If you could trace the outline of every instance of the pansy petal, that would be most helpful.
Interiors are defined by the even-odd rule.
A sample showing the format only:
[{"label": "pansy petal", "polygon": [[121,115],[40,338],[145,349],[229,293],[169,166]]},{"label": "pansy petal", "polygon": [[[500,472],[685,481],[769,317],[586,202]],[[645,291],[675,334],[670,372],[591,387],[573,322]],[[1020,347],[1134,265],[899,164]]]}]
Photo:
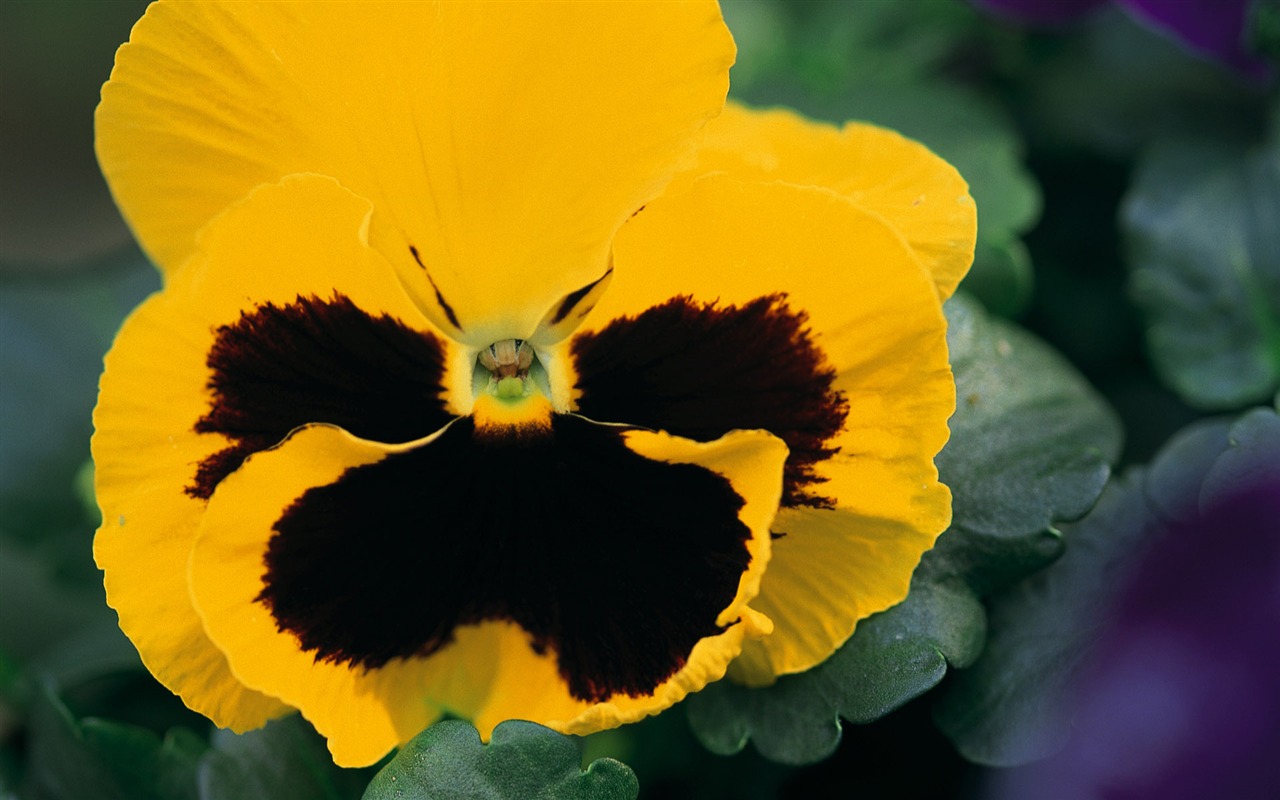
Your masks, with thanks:
[{"label": "pansy petal", "polygon": [[803,671],[826,660],[837,645],[849,638],[857,621],[897,604],[907,596],[911,574],[902,565],[914,565],[937,538],[930,531],[950,518],[950,493],[935,486],[923,488],[916,499],[916,519],[903,519],[901,512],[885,516],[870,515],[857,508],[814,509],[806,508],[781,509],[773,528],[785,534],[774,541],[774,554],[764,590],[752,604],[773,621],[776,634],[761,641],[748,641],[728,672],[733,681],[753,686],[771,685],[777,676]]},{"label": "pansy petal", "polygon": [[369,764],[445,710],[473,718],[485,735],[500,720],[519,716],[577,732],[607,727],[660,710],[721,675],[746,636],[768,631],[768,621],[749,608],[767,561],[786,448],[777,438],[760,431],[740,431],[708,444],[557,415],[545,438],[506,441],[464,417],[420,442],[394,446],[366,442],[328,425],[300,429],[278,448],[256,454],[220,484],[209,505],[190,563],[192,595],[211,637],[226,654],[238,679],[301,710],[329,740],[336,762],[347,765]]},{"label": "pansy petal", "polygon": [[436,325],[476,347],[507,338],[528,338],[547,308],[605,272],[610,238],[630,214],[658,193],[691,151],[694,132],[722,107],[735,48],[714,2],[542,3],[158,3],[152,5],[120,51],[96,118],[98,155],[116,198],[142,243],[158,262],[172,269],[192,250],[194,232],[221,209],[257,185],[300,171],[331,175],[375,205],[370,242],[388,258]]},{"label": "pansy petal", "polygon": [[[775,563],[763,581],[760,598],[781,615],[770,637],[743,645],[749,660],[731,674],[754,683],[812,667],[849,637],[857,621],[902,599],[920,556],[949,522],[949,491],[938,482],[933,459],[949,436],[946,422],[954,407],[954,387],[947,359],[945,323],[933,284],[899,234],[879,218],[829,191],[786,184],[743,183],[721,175],[701,178],[684,191],[655,201],[624,227],[616,244],[613,282],[571,345],[577,358],[578,408],[599,420],[623,419],[697,440],[717,436],[729,429],[759,427],[773,431],[791,445],[783,512],[778,515]],[[826,568],[811,576],[801,574],[812,560],[824,560]],[[675,305],[679,324],[649,325],[669,318]],[[815,429],[823,435],[816,446],[809,436]]]},{"label": "pansy petal", "polygon": [[185,563],[208,495],[250,452],[277,444],[294,427],[310,422],[344,424],[363,435],[409,442],[437,429],[450,418],[439,399],[443,345],[380,258],[362,240],[370,206],[325,177],[297,177],[276,186],[265,186],[212,222],[201,241],[201,252],[128,319],[106,359],[94,421],[95,482],[104,521],[95,539],[95,559],[104,572],[108,599],[148,667],[163,683],[220,725],[240,729],[258,726],[280,707],[259,697],[232,699],[239,687],[206,637],[185,590]]},{"label": "pansy petal", "polygon": [[700,136],[697,167],[681,177],[681,182],[709,172],[723,171],[740,180],[785,181],[791,183],[829,188],[881,217],[902,234],[934,279],[940,297],[944,300],[952,294],[972,263],[976,234],[976,208],[965,181],[952,166],[919,143],[890,130],[862,122],[849,122],[840,127],[808,119],[786,109],[756,110],[730,102],[721,115],[707,124]]},{"label": "pansy petal", "polygon": [[511,718],[537,720],[566,734],[587,735],[637,721],[662,711],[725,676],[744,645],[768,634],[773,628],[771,620],[751,607],[745,607],[741,621],[728,627],[721,635],[704,638],[694,645],[684,668],[648,695],[635,696],[617,695],[605,702],[587,705],[563,692],[533,693],[530,686],[553,685],[559,681],[555,659],[529,647],[527,634],[511,625],[494,628],[503,637],[495,681],[491,688],[492,701],[474,715],[473,722],[486,739],[499,723]]},{"label": "pansy petal", "polygon": [[119,614],[120,626],[136,646],[144,664],[161,683],[180,696],[189,707],[211,719],[218,726],[239,732],[254,729],[290,710],[278,700],[243,686],[230,672],[225,656],[209,640],[190,600],[185,566],[197,528],[199,510],[192,511],[193,500],[169,486],[156,486],[133,491],[115,489],[111,477],[99,483],[99,502],[107,514],[94,542],[95,561],[104,572],[107,601]]},{"label": "pansy petal", "polygon": [[[222,482],[202,520],[202,534],[188,554],[191,595],[214,642],[229,655],[237,678],[248,685],[262,687],[282,673],[291,679],[269,691],[302,712],[329,740],[335,762],[347,766],[370,764],[432,722],[446,709],[430,699],[449,689],[454,711],[464,712],[480,704],[498,651],[498,640],[490,631],[460,630],[445,659],[400,659],[371,671],[320,661],[300,649],[292,633],[280,633],[269,610],[258,600],[263,588],[265,546],[273,525],[292,501],[311,487],[336,481],[347,469],[376,462],[397,448],[356,439],[339,429],[317,426],[302,429],[277,449],[252,456],[240,470]],[[204,702],[215,704],[222,687],[208,686]],[[370,594],[379,591],[378,581],[369,581]],[[430,570],[423,568],[423,583],[430,579]]]}]

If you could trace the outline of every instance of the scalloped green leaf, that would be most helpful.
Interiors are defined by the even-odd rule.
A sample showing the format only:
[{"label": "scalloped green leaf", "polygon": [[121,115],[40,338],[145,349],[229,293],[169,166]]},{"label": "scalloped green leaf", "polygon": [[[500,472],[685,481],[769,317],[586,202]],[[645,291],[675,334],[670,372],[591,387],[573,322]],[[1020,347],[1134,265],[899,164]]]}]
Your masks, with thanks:
[{"label": "scalloped green leaf", "polygon": [[1100,397],[1056,352],[1012,324],[991,318],[972,300],[960,296],[947,303],[948,336],[959,396],[950,442],[938,459],[939,471],[955,497],[952,527],[923,559],[906,601],[861,623],[852,638],[826,662],[805,673],[782,677],[770,688],[748,689],[720,681],[686,701],[691,724],[700,740],[715,753],[733,754],[751,740],[766,758],[790,764],[812,763],[829,755],[839,743],[842,719],[864,723],[880,718],[937,685],[950,667],[972,664],[983,647],[987,621],[979,597],[1049,563],[1062,549],[1054,524],[1083,515],[1098,498],[1120,445],[1118,420]]},{"label": "scalloped green leaf", "polygon": [[1280,417],[1274,409],[1260,408],[1246,413],[1230,427],[1227,438],[1230,446],[1214,463],[1205,477],[1199,496],[1200,509],[1204,509],[1217,499],[1231,494],[1245,487],[1269,481],[1273,484],[1280,484]]},{"label": "scalloped green leaf", "polygon": [[598,759],[582,770],[580,750],[575,740],[529,721],[507,721],[496,727],[488,745],[482,744],[475,728],[463,721],[446,721],[435,724],[406,744],[370,783],[363,800],[599,800],[635,800],[640,788],[634,773],[625,764],[609,758]]},{"label": "scalloped green leaf", "polygon": [[1199,512],[1199,496],[1204,479],[1228,445],[1232,420],[1224,418],[1199,421],[1188,426],[1169,439],[1147,469],[1148,475],[1145,485],[1145,499],[1154,515],[1165,522],[1174,523],[1192,521]]},{"label": "scalloped green leaf", "polygon": [[690,721],[698,738],[712,751],[725,756],[741,750],[750,739],[766,758],[782,763],[801,765],[823,760],[834,752],[841,738],[841,718],[856,723],[872,722],[935,686],[947,672],[948,659],[966,664],[978,654],[985,631],[985,617],[980,603],[967,588],[925,583],[913,586],[910,600],[862,622],[854,636],[826,662],[805,673],[782,677],[770,688],[750,689],[724,681],[707,688],[687,701]]},{"label": "scalloped green leaf", "polygon": [[1078,518],[1093,506],[1109,474],[1109,466],[1118,457],[1121,441],[1120,422],[1101,396],[1063,356],[1014,324],[987,317],[979,306],[963,296],[947,303],[948,339],[957,390],[957,410],[950,422],[952,438],[937,460],[940,473],[953,492],[953,526],[987,537],[1018,538],[1049,529],[1054,521]]},{"label": "scalloped green leaf", "polygon": [[1105,623],[1113,594],[1146,548],[1171,525],[1191,521],[1218,496],[1261,479],[1275,481],[1280,472],[1280,417],[1271,409],[1255,409],[1233,422],[1206,419],[1189,426],[1174,436],[1146,469],[1133,469],[1110,484],[1094,510],[1077,523],[1064,526],[1065,555],[1049,566],[989,600],[990,635],[981,657],[970,668],[957,671],[935,709],[938,725],[967,759],[992,766],[1015,766],[1050,755],[1065,744],[1072,730],[1068,691]]},{"label": "scalloped green leaf", "polygon": [[82,800],[197,800],[196,765],[207,744],[199,737],[187,729],[175,728],[163,739],[143,728],[94,718],[77,721],[50,688],[43,687],[33,706],[27,769],[22,786],[22,796],[28,800],[62,800],[67,797]]},{"label": "scalloped green leaf", "polygon": [[1131,294],[1146,319],[1148,348],[1159,376],[1188,403],[1205,409],[1231,409],[1268,400],[1280,386],[1280,224],[1280,141],[1253,150],[1218,142],[1174,140],[1159,143],[1144,155],[1122,213],[1131,269]]},{"label": "scalloped green leaf", "polygon": [[246,798],[269,798],[273,800],[353,800],[360,797],[372,774],[370,769],[342,769],[333,763],[324,739],[300,716],[295,714],[269,723],[263,728],[240,735],[221,730],[215,733],[212,748],[202,757],[197,774],[200,800],[242,800]]},{"label": "scalloped green leaf", "polygon": [[1069,543],[1063,556],[1051,566],[989,602],[990,633],[983,655],[970,668],[958,670],[936,709],[937,723],[967,759],[983,764],[1009,766],[1033,760],[1058,749],[1065,741],[1069,725],[1069,711],[1062,701],[1064,687],[1083,662],[1096,620],[1128,563],[1128,556],[1145,535],[1151,514],[1142,495],[1142,474],[1134,469],[1110,484],[1095,509],[1083,522],[1066,528]]}]

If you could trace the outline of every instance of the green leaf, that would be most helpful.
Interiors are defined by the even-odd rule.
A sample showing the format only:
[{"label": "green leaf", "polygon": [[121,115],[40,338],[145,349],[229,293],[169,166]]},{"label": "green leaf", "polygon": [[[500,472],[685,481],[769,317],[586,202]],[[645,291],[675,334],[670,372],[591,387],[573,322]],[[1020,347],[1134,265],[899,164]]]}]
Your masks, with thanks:
[{"label": "green leaf", "polygon": [[1012,323],[987,318],[976,304],[961,296],[947,303],[948,339],[957,390],[957,410],[951,421],[952,439],[938,458],[939,471],[954,493],[954,525],[983,536],[1018,537],[1047,530],[1054,520],[1075,519],[1092,507],[1120,450],[1120,424],[1107,404],[1061,355]]},{"label": "green leaf", "polygon": [[1147,469],[1133,469],[1110,484],[1093,511],[1077,523],[1064,527],[1066,554],[1052,565],[991,599],[989,606],[990,634],[985,651],[972,667],[957,672],[936,708],[936,721],[962,755],[975,763],[1011,767],[1047,756],[1065,745],[1072,727],[1068,692],[1091,647],[1105,627],[1112,596],[1151,543],[1173,524],[1190,522],[1222,493],[1280,473],[1280,419],[1272,409],[1256,409],[1231,424],[1219,419],[1195,423],[1174,436]]},{"label": "green leaf", "polygon": [[988,317],[976,303],[960,295],[947,304],[948,336],[959,397],[950,441],[938,459],[940,473],[955,495],[952,527],[923,559],[906,601],[861,623],[853,637],[826,662],[803,674],[782,677],[771,687],[751,690],[721,681],[686,701],[693,730],[709,749],[722,754],[737,752],[751,739],[766,758],[792,764],[810,763],[828,756],[839,743],[841,718],[856,722],[874,721],[934,687],[952,666],[967,666],[979,656],[986,633],[986,617],[979,597],[1049,562],[1060,553],[1061,543],[1054,524],[1084,515],[1100,493],[1119,448],[1119,426],[1107,405],[1059,355],[1012,324]]},{"label": "green leaf", "polygon": [[1261,408],[1252,410],[1241,417],[1230,429],[1227,438],[1231,447],[1216,460],[1206,476],[1199,496],[1200,508],[1204,509],[1217,500],[1249,486],[1261,485],[1269,481],[1273,486],[1280,477],[1280,416],[1272,409]]},{"label": "green leaf", "polygon": [[1189,404],[1206,409],[1236,408],[1269,399],[1280,386],[1280,224],[1280,144],[1249,150],[1219,142],[1163,141],[1143,156],[1134,185],[1124,203],[1122,218],[1132,271],[1130,292],[1146,319],[1148,348],[1160,377]]},{"label": "green leaf", "polygon": [[37,279],[11,276],[0,278],[0,461],[0,580],[5,596],[0,605],[0,647],[9,656],[60,681],[82,675],[110,660],[112,670],[137,657],[117,629],[115,616],[104,604],[100,575],[92,561],[91,544],[97,511],[86,506],[83,497],[93,404],[103,356],[127,312],[160,282],[156,273],[134,247],[78,268],[75,273]]},{"label": "green leaf", "polygon": [[990,633],[985,651],[975,665],[957,672],[937,708],[937,723],[968,760],[996,766],[1012,766],[1047,755],[1065,744],[1070,714],[1063,701],[1068,678],[1078,670],[1093,637],[1094,625],[1128,563],[1128,555],[1146,534],[1150,513],[1142,496],[1141,473],[1133,470],[1107,488],[1094,511],[1083,521],[1067,529],[1069,544],[1064,555],[1050,567],[993,600],[989,607]]},{"label": "green leaf", "polygon": [[1167,523],[1190,522],[1199,514],[1199,497],[1205,477],[1228,446],[1232,420],[1224,418],[1197,421],[1180,431],[1165,444],[1147,469],[1144,498],[1154,516]]},{"label": "green leaf", "polygon": [[935,686],[946,672],[948,657],[967,664],[981,648],[985,621],[981,605],[970,591],[940,584],[913,585],[910,600],[862,622],[854,636],[826,662],[803,674],[782,677],[770,688],[750,689],[724,681],[713,685],[686,701],[691,725],[706,748],[727,756],[742,749],[750,739],[765,757],[781,763],[801,765],[821,760],[833,754],[841,739],[841,718],[858,723],[874,721]]},{"label": "green leaf", "polygon": [[239,735],[224,730],[215,733],[212,749],[203,756],[198,771],[199,800],[241,800],[245,798],[268,798],[274,800],[352,800],[359,798],[370,777],[370,770],[343,769],[334,765],[323,738],[297,714],[270,722],[264,728]]},{"label": "green leaf", "polygon": [[186,729],[175,729],[163,739],[145,729],[98,719],[76,720],[52,691],[46,687],[40,693],[33,710],[27,771],[23,786],[23,797],[32,800],[73,798],[87,800],[197,800],[195,772],[198,759],[206,746],[201,738]]},{"label": "green leaf", "polygon": [[536,724],[522,721],[508,721],[497,726],[488,745],[482,744],[474,727],[463,721],[444,721],[429,728],[410,741],[371,782],[363,800],[433,800],[505,800],[635,800],[640,789],[632,770],[614,759],[600,759],[581,770],[579,748],[574,740]]}]

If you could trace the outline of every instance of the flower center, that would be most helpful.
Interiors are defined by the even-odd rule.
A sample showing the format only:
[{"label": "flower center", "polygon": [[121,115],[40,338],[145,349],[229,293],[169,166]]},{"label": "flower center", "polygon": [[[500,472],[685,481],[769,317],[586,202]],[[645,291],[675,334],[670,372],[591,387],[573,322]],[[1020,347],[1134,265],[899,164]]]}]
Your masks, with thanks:
[{"label": "flower center", "polygon": [[551,412],[550,385],[546,369],[541,363],[533,346],[522,339],[506,339],[494,343],[479,352],[473,374],[473,395],[476,401],[473,411],[480,429],[489,431],[513,428],[548,428]]},{"label": "flower center", "polygon": [[480,352],[477,360],[479,365],[485,368],[489,373],[484,390],[503,399],[516,399],[524,396],[531,387],[527,386],[529,370],[535,361],[535,355],[531,346],[521,339],[509,339],[494,343]]}]

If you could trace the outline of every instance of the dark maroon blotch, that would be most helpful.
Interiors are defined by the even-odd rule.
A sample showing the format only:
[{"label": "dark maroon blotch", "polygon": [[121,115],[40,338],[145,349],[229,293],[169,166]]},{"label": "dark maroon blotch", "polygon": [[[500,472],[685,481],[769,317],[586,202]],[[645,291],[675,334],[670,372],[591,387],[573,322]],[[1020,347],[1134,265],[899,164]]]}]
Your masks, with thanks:
[{"label": "dark maroon blotch", "polygon": [[579,335],[572,344],[578,374],[579,412],[594,420],[638,425],[701,441],[711,441],[735,429],[765,429],[783,439],[791,450],[784,471],[783,506],[831,507],[834,501],[811,490],[823,480],[814,474],[814,466],[838,452],[828,444],[842,429],[849,409],[846,400],[833,386],[836,374],[812,339],[805,313],[791,310],[782,294],[759,297],[737,307],[695,302],[689,297],[677,297],[633,317],[618,318],[599,331]]},{"label": "dark maroon blotch", "polygon": [[697,641],[721,631],[715,617],[732,602],[749,559],[750,530],[736,516],[744,503],[724,477],[697,466],[648,460],[625,447],[622,429],[567,415],[555,417],[547,435],[521,438],[477,437],[472,419],[460,418],[427,446],[347,471],[335,484],[311,489],[283,513],[268,546],[261,595],[281,629],[293,632],[316,659],[374,669],[396,658],[430,655],[450,643],[458,626],[507,619],[524,628],[538,652],[552,652],[573,696],[586,701],[648,694],[683,666]]},{"label": "dark maroon blotch", "polygon": [[388,443],[410,442],[436,431],[452,419],[443,405],[444,347],[434,335],[413,329],[386,315],[373,316],[356,307],[348,297],[335,293],[329,300],[301,296],[285,306],[269,303],[243,313],[238,322],[220,327],[206,361],[211,373],[208,387],[213,393],[210,409],[193,427],[199,433],[222,433],[232,444],[202,460],[186,493],[207,500],[220,481],[240,466],[249,455],[276,445],[295,428],[312,422],[338,425],[356,436]]}]

